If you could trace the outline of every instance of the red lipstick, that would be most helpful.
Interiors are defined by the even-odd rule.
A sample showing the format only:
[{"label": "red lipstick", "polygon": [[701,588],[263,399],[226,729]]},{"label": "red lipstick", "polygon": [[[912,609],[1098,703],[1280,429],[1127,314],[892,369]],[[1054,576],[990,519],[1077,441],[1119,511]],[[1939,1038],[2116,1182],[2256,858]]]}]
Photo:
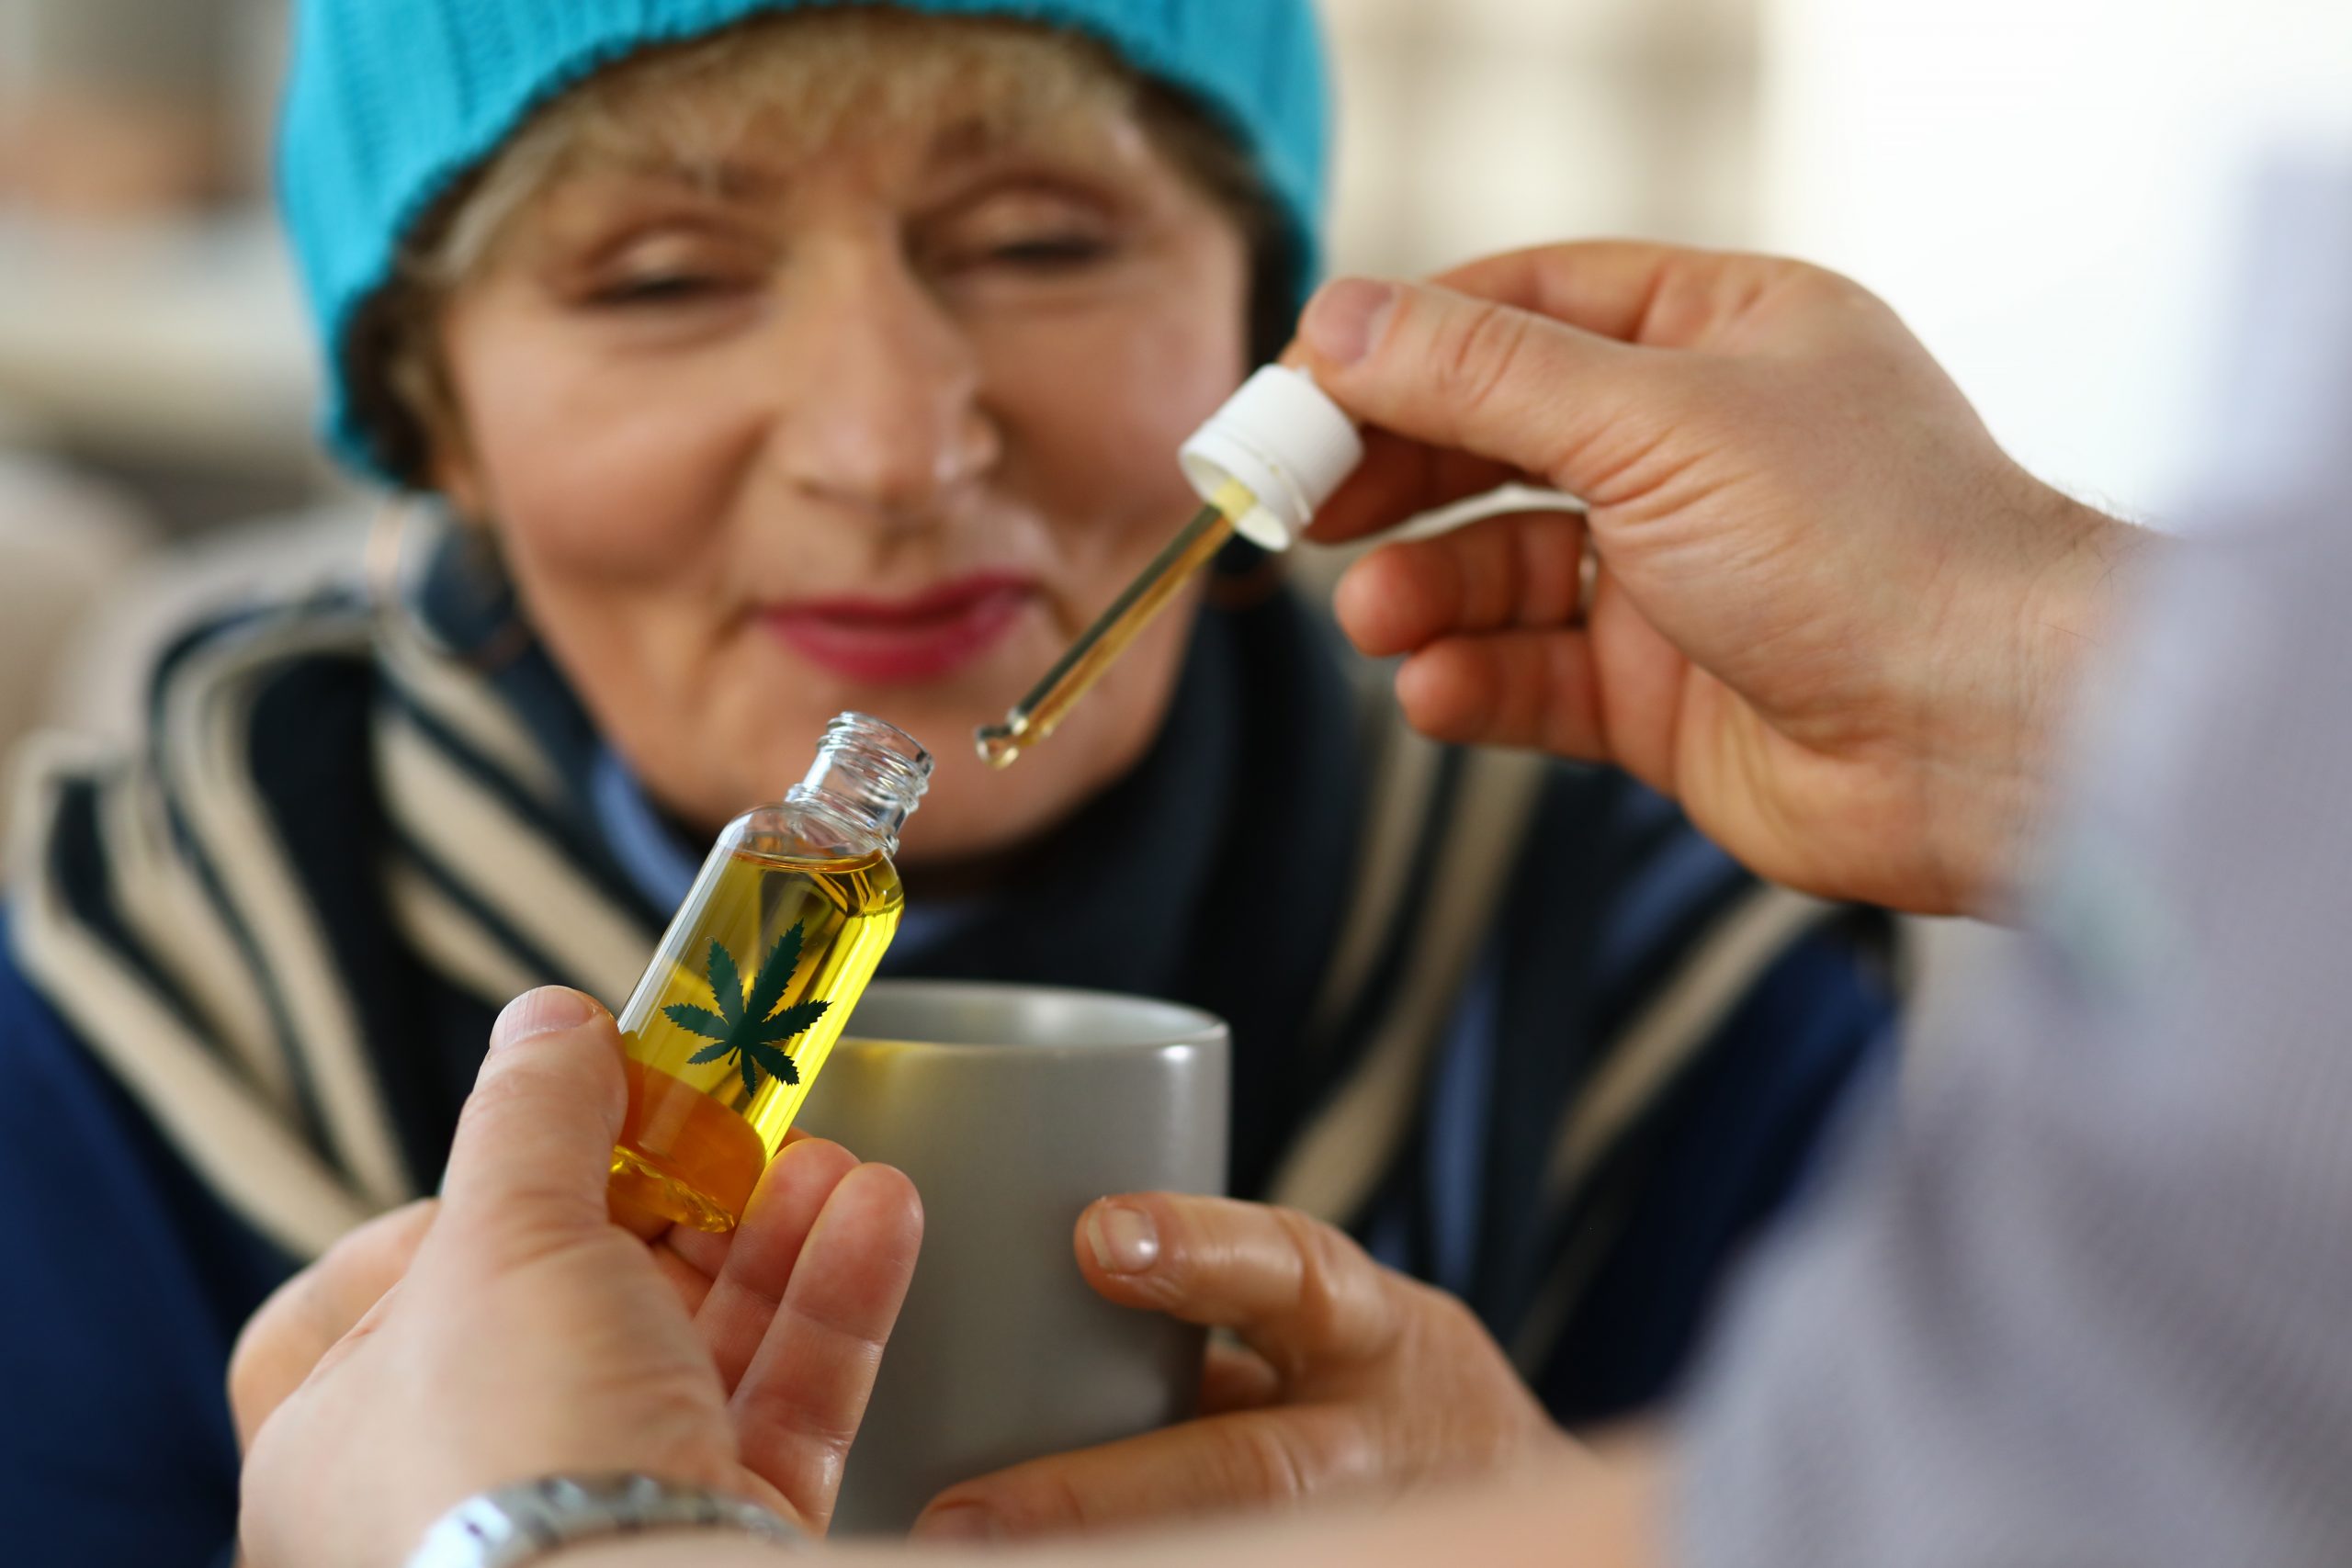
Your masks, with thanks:
[{"label": "red lipstick", "polygon": [[902,599],[850,595],[786,602],[764,607],[761,617],[789,649],[812,664],[849,682],[870,684],[911,684],[944,678],[978,661],[1001,641],[1036,594],[1031,579],[1004,573],[980,573],[941,583]]}]

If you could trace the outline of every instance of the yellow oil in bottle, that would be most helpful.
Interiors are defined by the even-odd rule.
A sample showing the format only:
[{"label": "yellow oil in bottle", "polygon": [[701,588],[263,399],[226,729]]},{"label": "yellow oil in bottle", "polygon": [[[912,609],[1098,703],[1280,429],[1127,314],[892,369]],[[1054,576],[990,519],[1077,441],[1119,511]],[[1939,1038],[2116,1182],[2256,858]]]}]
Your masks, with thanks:
[{"label": "yellow oil in bottle", "polygon": [[619,1019],[628,1057],[629,1111],[613,1156],[609,1192],[616,1206],[651,1212],[698,1229],[722,1233],[736,1225],[766,1164],[772,1159],[897,928],[904,904],[899,876],[883,852],[845,858],[805,857],[740,845],[707,867],[698,886]]}]

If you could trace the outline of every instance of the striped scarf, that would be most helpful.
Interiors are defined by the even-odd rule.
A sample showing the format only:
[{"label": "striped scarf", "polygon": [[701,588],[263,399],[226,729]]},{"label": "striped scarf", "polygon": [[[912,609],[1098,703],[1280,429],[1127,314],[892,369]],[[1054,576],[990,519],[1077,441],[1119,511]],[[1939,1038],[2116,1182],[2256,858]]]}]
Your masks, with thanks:
[{"label": "striped scarf", "polygon": [[403,1136],[399,1061],[419,1043],[390,1037],[420,1014],[400,998],[417,980],[492,1010],[520,990],[554,980],[617,1001],[637,976],[660,927],[597,857],[576,854],[582,828],[549,752],[497,686],[401,615],[379,615],[358,596],[335,595],[238,616],[187,637],[164,658],[151,686],[144,747],[128,756],[45,736],[27,760],[17,804],[13,932],[18,964],[199,1176],[259,1231],[295,1257],[312,1256],[364,1217],[429,1190],[439,1176],[431,1139]]}]

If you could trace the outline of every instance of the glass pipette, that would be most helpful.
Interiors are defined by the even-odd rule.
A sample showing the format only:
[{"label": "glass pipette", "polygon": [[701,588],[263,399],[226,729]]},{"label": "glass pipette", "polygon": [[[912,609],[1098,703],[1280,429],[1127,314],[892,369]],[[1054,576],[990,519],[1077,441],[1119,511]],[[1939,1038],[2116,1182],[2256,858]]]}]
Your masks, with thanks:
[{"label": "glass pipette", "polygon": [[1009,711],[1003,722],[980,728],[976,737],[980,756],[992,767],[1003,768],[1017,759],[1023,748],[1049,737],[1068,712],[1200,569],[1208,563],[1232,536],[1234,520],[1255,505],[1254,498],[1236,480],[1227,480],[1094,622],[1069,647],[1038,683]]},{"label": "glass pipette", "polygon": [[980,757],[1000,769],[1054,732],[1070,709],[1186,583],[1236,534],[1271,551],[1285,550],[1306,529],[1316,512],[1363,458],[1363,444],[1350,419],[1304,372],[1276,365],[1259,369],[1180,449],[1179,462],[1204,505],[1056,662],[1037,685],[1011,708],[1001,723],[980,728],[975,738]]}]

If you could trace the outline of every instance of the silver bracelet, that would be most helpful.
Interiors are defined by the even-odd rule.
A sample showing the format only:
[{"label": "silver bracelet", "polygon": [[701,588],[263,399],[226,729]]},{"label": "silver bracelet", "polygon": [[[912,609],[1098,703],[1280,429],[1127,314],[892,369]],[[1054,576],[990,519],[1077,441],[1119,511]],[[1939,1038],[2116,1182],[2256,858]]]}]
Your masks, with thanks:
[{"label": "silver bracelet", "polygon": [[518,1568],[566,1545],[647,1532],[684,1529],[723,1529],[790,1549],[808,1544],[805,1533],[774,1511],[741,1499],[633,1472],[580,1476],[556,1476],[490,1490],[461,1502],[435,1523],[408,1560],[406,1568]]}]

